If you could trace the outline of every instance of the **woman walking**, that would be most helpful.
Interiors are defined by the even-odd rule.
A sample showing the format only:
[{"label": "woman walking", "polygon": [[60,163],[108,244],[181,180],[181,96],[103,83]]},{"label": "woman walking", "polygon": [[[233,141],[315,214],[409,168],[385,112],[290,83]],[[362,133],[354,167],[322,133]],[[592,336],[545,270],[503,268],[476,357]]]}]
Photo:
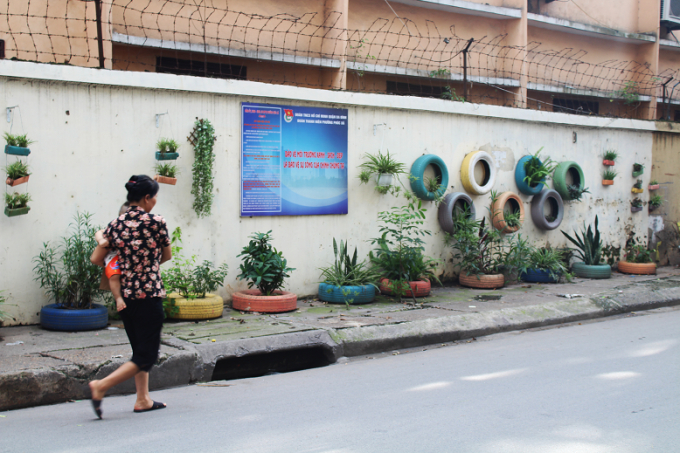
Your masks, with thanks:
[{"label": "woman walking", "polygon": [[[158,183],[145,175],[137,175],[131,177],[125,186],[128,192],[129,209],[122,215],[112,221],[104,231],[104,238],[108,241],[110,248],[118,253],[118,260],[121,272],[121,287],[125,307],[119,312],[133,351],[132,358],[104,379],[91,381],[89,385],[91,390],[93,407],[97,417],[102,418],[101,401],[110,388],[129,379],[134,376],[137,396],[133,412],[143,412],[164,408],[166,404],[153,401],[149,394],[149,371],[158,358],[161,330],[164,317],[162,302],[165,292],[160,274],[160,265],[172,258],[169,236],[165,219],[158,215],[150,215],[157,201]],[[93,255],[93,263],[102,265],[104,260]]]}]

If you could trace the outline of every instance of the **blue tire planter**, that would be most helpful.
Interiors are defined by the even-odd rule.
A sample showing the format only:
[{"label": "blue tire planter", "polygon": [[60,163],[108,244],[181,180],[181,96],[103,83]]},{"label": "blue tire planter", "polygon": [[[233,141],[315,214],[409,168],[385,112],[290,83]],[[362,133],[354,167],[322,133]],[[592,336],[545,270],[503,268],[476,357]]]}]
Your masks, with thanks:
[{"label": "blue tire planter", "polygon": [[[427,154],[419,157],[412,165],[410,173],[415,179],[411,179],[411,188],[418,198],[427,201],[431,201],[438,197],[441,197],[446,192],[449,182],[449,173],[446,165],[440,157],[433,154]],[[424,171],[428,165],[432,165],[434,169],[435,175],[440,184],[440,188],[435,192],[431,192],[426,188],[424,178]]]},{"label": "blue tire planter", "polygon": [[520,275],[521,280],[526,282],[539,283],[558,283],[560,275],[558,274],[556,275],[557,279],[552,277],[549,271],[541,269],[526,269],[528,270]]},{"label": "blue tire planter", "polygon": [[93,304],[91,309],[74,309],[74,310],[59,308],[59,304],[51,304],[42,308],[40,312],[40,323],[42,328],[50,330],[67,331],[77,331],[101,329],[107,326],[108,322],[108,311],[106,307],[97,304]]},{"label": "blue tire planter", "polygon": [[[515,173],[515,178],[516,184],[520,192],[527,195],[536,195],[542,191],[545,186],[544,184],[540,183],[533,187],[528,184],[524,179],[527,175],[525,169],[525,164],[534,157],[532,156],[523,156],[519,161],[516,166]],[[545,177],[540,181],[545,182]],[[539,163],[543,164],[542,163],[539,159]]]},{"label": "blue tire planter", "polygon": [[[344,286],[340,287],[324,283],[320,283],[318,292],[320,300],[332,303],[346,304],[346,301],[352,300],[351,305],[369,303],[375,299],[376,289],[373,285],[355,286]],[[347,295],[343,295],[343,290]]]}]

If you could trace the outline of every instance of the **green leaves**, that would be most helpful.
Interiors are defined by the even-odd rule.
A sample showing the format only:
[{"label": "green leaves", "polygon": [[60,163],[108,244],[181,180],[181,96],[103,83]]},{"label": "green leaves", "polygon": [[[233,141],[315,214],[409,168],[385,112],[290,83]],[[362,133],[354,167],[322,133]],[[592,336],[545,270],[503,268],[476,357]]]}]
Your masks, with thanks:
[{"label": "green leaves", "polygon": [[545,158],[543,162],[538,157],[543,148],[542,146],[530,159],[525,162],[524,169],[526,174],[524,181],[530,186],[534,187],[538,184],[542,184],[548,187],[545,181],[551,175],[557,166],[557,163],[553,162],[549,157]]},{"label": "green leaves", "polygon": [[5,171],[8,177],[15,180],[29,175],[29,166],[20,160],[18,160],[5,167]]},{"label": "green leaves", "polygon": [[273,292],[282,288],[284,284],[284,279],[290,277],[289,273],[296,269],[287,267],[287,262],[283,255],[269,244],[271,230],[266,233],[256,233],[251,236],[251,240],[238,256],[242,258],[243,263],[240,266],[241,273],[237,277],[242,280],[249,280],[248,287],[256,286],[262,294],[267,296],[272,295]]},{"label": "green leaves", "polygon": [[193,178],[191,194],[194,195],[194,199],[193,208],[199,218],[210,216],[213,197],[213,185],[214,177],[212,173],[215,156],[213,150],[214,143],[216,139],[214,128],[208,120],[200,119],[195,122],[195,126],[192,133],[195,156],[195,160],[192,168]]},{"label": "green leaves", "polygon": [[15,209],[19,208],[26,207],[28,202],[32,200],[28,193],[18,193],[16,192],[12,194],[8,193],[5,193],[5,204],[11,209]]},{"label": "green leaves", "polygon": [[578,248],[577,252],[586,265],[596,265],[600,264],[602,253],[603,244],[601,240],[598,228],[598,216],[595,217],[594,231],[589,225],[586,231],[585,222],[584,225],[584,229],[579,237],[579,232],[575,232],[575,238],[562,231],[562,234]]},{"label": "green leaves", "polygon": [[378,154],[374,155],[367,153],[365,156],[366,162],[362,163],[359,167],[367,171],[371,174],[393,174],[393,175],[405,173],[405,164],[397,161],[391,157],[388,150],[384,156],[379,150]]},{"label": "green leaves", "polygon": [[349,253],[349,249],[346,243],[341,240],[339,248],[334,237],[333,244],[335,259],[334,265],[320,268],[324,283],[325,282],[338,287],[345,286],[361,286],[371,284],[377,287],[376,283],[380,277],[379,271],[374,268],[368,268],[365,261],[359,262],[356,247],[351,259]]},{"label": "green leaves", "polygon": [[19,147],[26,148],[32,143],[34,143],[34,141],[28,139],[26,134],[22,135],[13,135],[9,133],[5,133],[4,136],[7,145],[11,146],[15,146]]}]

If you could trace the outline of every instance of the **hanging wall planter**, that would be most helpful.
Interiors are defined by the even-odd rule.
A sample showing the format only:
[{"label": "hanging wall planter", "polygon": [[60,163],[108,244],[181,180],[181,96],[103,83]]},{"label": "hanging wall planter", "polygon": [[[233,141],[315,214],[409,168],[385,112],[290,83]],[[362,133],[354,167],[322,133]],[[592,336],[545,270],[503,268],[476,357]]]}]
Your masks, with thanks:
[{"label": "hanging wall planter", "polygon": [[[515,181],[518,188],[521,193],[528,195],[535,195],[542,191],[544,186],[545,178],[544,178],[538,183],[533,185],[529,185],[525,180],[527,174],[525,168],[526,163],[533,159],[533,156],[523,156],[518,162],[516,166],[515,173]],[[543,163],[539,160],[538,160],[541,165]]]},{"label": "hanging wall planter", "polygon": [[606,166],[613,166],[615,165],[615,161],[611,160],[605,160],[607,159],[603,160],[603,165]]},{"label": "hanging wall planter", "polygon": [[[488,193],[494,186],[496,178],[496,167],[492,157],[486,151],[475,151],[470,153],[465,157],[461,166],[461,181],[467,192],[476,195],[480,195]],[[484,174],[480,185],[475,178],[475,169],[479,164],[483,169]]]},{"label": "hanging wall planter", "polygon": [[[496,199],[492,206],[493,226],[495,228],[503,233],[513,233],[519,230],[524,220],[524,209],[522,201],[519,196],[511,192],[504,192]],[[510,205],[513,212],[518,212],[519,214],[518,224],[512,225],[508,225],[508,221],[506,219],[506,213],[504,212],[506,205]]]},{"label": "hanging wall planter", "polygon": [[165,176],[155,175],[154,178],[158,183],[166,184],[171,185],[176,185],[177,181],[177,178],[173,178]]},{"label": "hanging wall planter", "polygon": [[464,193],[458,192],[447,194],[438,209],[438,219],[442,230],[450,234],[454,234],[454,215],[465,212],[469,212],[469,218],[473,220],[476,218],[476,212],[474,204],[470,196]]},{"label": "hanging wall planter", "polygon": [[645,192],[643,188],[639,188],[633,187],[631,190],[632,193],[636,193],[637,194]]},{"label": "hanging wall planter", "polygon": [[606,186],[613,185],[614,183],[614,181],[612,180],[602,180],[602,185]]},{"label": "hanging wall planter", "polygon": [[392,174],[386,173],[380,173],[375,176],[375,178],[377,186],[382,187],[388,187],[392,185],[394,179],[394,175]]},{"label": "hanging wall planter", "polygon": [[615,160],[618,156],[617,152],[613,150],[607,150],[609,151],[605,151],[603,158],[603,165],[606,166],[614,166],[615,164]]},{"label": "hanging wall planter", "polygon": [[573,187],[574,186],[578,186],[579,191],[585,191],[585,180],[583,172],[580,166],[576,162],[568,161],[558,164],[553,175],[554,189],[559,193],[563,200],[569,201],[574,199],[569,189],[570,184],[567,183],[567,174],[571,177]]},{"label": "hanging wall planter", "polygon": [[651,184],[648,186],[648,190],[653,191],[658,190],[660,186],[659,184]]},{"label": "hanging wall planter", "polygon": [[537,195],[547,186],[545,183],[547,177],[554,171],[556,164],[548,157],[544,162],[539,159],[538,156],[543,148],[540,148],[535,154],[522,157],[517,164],[515,170],[515,182],[520,192],[529,195]]},{"label": "hanging wall planter", "polygon": [[6,206],[4,212],[6,216],[11,217],[16,216],[23,215],[27,214],[30,210],[30,207],[27,206],[19,208],[10,208]]},{"label": "hanging wall planter", "polygon": [[5,133],[4,137],[6,141],[5,154],[20,156],[28,156],[31,152],[28,146],[34,141],[29,140],[26,135],[13,135],[9,133]]},{"label": "hanging wall planter", "polygon": [[632,175],[633,177],[637,177],[643,174],[644,172],[644,165],[637,163],[636,162],[633,166],[633,170]]},{"label": "hanging wall planter", "polygon": [[170,160],[174,160],[178,159],[179,155],[177,151],[179,145],[175,140],[166,138],[162,138],[158,140],[156,147],[157,146],[158,151],[155,152],[156,160],[163,161]]},{"label": "hanging wall planter", "polygon": [[158,152],[155,153],[156,156],[156,160],[163,161],[170,160],[174,160],[178,159],[179,155],[177,152],[166,152],[164,153]]},{"label": "hanging wall planter", "polygon": [[[532,219],[537,228],[544,230],[551,230],[557,228],[562,222],[564,214],[564,206],[562,198],[557,191],[551,189],[543,191],[534,197],[531,204],[531,213]],[[546,216],[545,210],[546,202],[549,208],[549,212]]]},{"label": "hanging wall planter", "polygon": [[6,180],[6,184],[9,186],[13,187],[22,184],[27,183],[30,175],[28,175],[17,179],[13,179],[8,177]]},{"label": "hanging wall planter", "polygon": [[[433,154],[428,154],[419,157],[412,165],[410,174],[411,174],[410,182],[411,188],[418,198],[427,201],[431,201],[442,197],[448,187],[449,181],[449,176],[447,166],[440,157]],[[435,175],[436,183],[431,184],[437,187],[432,187],[424,177],[424,171],[428,165],[432,165]]]},{"label": "hanging wall planter", "polygon": [[639,212],[643,210],[643,207],[641,206],[631,206],[631,212]]}]

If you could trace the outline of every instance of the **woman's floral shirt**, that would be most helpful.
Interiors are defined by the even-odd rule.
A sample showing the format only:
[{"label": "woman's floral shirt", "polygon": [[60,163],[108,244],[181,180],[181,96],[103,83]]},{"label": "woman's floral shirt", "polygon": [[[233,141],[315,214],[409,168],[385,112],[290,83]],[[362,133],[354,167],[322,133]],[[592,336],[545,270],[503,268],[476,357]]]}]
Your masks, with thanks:
[{"label": "woman's floral shirt", "polygon": [[162,255],[162,247],[170,246],[170,241],[165,220],[162,216],[149,214],[139,207],[133,205],[122,215],[110,223],[104,231],[104,238],[108,239],[111,249],[118,252],[118,261],[121,272],[121,288],[123,297],[130,299],[142,299],[156,297],[164,297],[166,293],[160,275],[160,259]]}]

